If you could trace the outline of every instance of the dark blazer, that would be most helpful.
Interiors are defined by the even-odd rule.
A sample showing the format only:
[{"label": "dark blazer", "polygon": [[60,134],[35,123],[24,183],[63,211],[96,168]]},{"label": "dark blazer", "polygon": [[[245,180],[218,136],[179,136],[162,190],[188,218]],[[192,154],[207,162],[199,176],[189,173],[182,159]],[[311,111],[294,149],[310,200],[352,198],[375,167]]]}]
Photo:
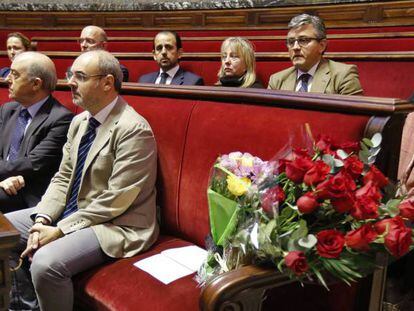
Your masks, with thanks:
[{"label": "dark blazer", "polygon": [[12,135],[17,119],[22,107],[18,102],[10,102],[5,104],[0,107],[0,181],[12,176],[23,175],[25,182],[25,187],[21,189],[18,193],[29,207],[33,206],[39,202],[48,185],[50,180],[57,170],[61,160],[62,154],[62,148],[66,140],[67,133],[73,114],[55,99],[51,95],[48,100],[43,104],[36,115],[32,120],[27,129],[20,148],[18,159],[11,161],[7,160]]},{"label": "dark blazer", "polygon": [[10,68],[8,67],[4,67],[0,69],[0,77],[2,78],[6,78],[10,71]]},{"label": "dark blazer", "polygon": [[[193,73],[184,70],[180,67],[179,69],[173,78],[171,82],[171,85],[204,85],[204,83],[203,79],[199,76]],[[159,71],[155,72],[154,72],[143,75],[139,78],[138,82],[141,83],[155,83],[156,80],[159,74]]]}]

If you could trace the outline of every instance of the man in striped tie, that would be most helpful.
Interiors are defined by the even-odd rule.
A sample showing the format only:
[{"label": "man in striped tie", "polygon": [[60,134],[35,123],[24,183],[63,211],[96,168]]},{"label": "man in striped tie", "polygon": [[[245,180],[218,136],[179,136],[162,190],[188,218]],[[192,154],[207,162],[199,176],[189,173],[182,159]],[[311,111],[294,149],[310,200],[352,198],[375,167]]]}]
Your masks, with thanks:
[{"label": "man in striped tie", "polygon": [[122,74],[117,60],[108,52],[100,50],[87,52],[80,55],[73,64],[67,78],[72,91],[73,102],[86,110],[74,118],[69,129],[67,142],[63,149],[63,158],[58,172],[53,179],[41,201],[34,209],[28,209],[5,215],[22,234],[22,243],[26,243],[21,257],[29,257],[31,261],[31,276],[40,309],[44,311],[51,310],[70,311],[73,307],[73,288],[71,277],[80,272],[102,263],[109,258],[129,257],[149,247],[157,239],[159,228],[156,220],[155,187],[157,154],[155,140],[148,122],[124,101],[119,95],[122,79]]}]

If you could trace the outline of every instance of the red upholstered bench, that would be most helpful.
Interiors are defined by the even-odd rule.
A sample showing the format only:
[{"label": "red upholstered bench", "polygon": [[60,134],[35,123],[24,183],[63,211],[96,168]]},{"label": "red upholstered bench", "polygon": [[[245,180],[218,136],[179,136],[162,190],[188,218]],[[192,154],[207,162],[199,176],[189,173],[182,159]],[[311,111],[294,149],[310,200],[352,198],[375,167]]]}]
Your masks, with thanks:
[{"label": "red upholstered bench", "polygon": [[[412,106],[401,100],[308,94],[302,96],[289,92],[273,92],[265,90],[237,90],[225,88],[181,87],[143,85],[130,83],[123,86],[124,99],[150,122],[156,138],[158,147],[158,202],[161,214],[161,234],[158,240],[148,251],[131,258],[115,260],[75,276],[74,281],[77,310],[196,310],[200,308],[209,310],[238,310],[251,310],[261,303],[266,289],[288,283],[289,279],[272,269],[264,269],[248,266],[239,270],[223,274],[202,291],[191,275],[166,285],[132,265],[136,261],[158,253],[165,249],[195,244],[203,247],[205,237],[209,232],[209,224],[206,191],[211,166],[218,155],[238,150],[254,154],[265,159],[271,158],[287,141],[291,135],[299,134],[303,123],[309,123],[314,135],[328,134],[340,141],[358,140],[377,131],[383,131],[384,139],[381,167],[391,178],[396,176],[400,135],[402,127],[402,112],[411,110]],[[341,311],[355,310],[358,287],[334,287],[330,295],[339,298],[322,301],[328,310],[333,310],[337,301],[348,301]],[[288,289],[283,299],[294,299],[300,295],[309,297],[309,287],[295,286]],[[70,99],[70,93],[66,85],[60,85],[55,96],[67,104]],[[323,287],[313,286],[312,298],[327,296]],[[309,301],[297,301],[302,310],[315,310]],[[267,308],[273,308],[272,300],[268,298]],[[0,97],[8,90],[0,87]]]}]

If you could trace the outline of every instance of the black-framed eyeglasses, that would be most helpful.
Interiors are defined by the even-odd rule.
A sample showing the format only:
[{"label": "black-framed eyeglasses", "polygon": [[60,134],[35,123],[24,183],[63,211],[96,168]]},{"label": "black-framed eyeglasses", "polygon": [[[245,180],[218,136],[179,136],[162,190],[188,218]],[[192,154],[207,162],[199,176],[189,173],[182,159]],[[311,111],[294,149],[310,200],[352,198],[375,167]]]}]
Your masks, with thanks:
[{"label": "black-framed eyeglasses", "polygon": [[294,47],[295,43],[296,41],[300,47],[305,47],[310,44],[310,42],[314,40],[319,42],[321,39],[313,37],[300,37],[298,38],[287,38],[286,43],[287,47],[292,48]]},{"label": "black-framed eyeglasses", "polygon": [[66,72],[66,78],[68,81],[72,78],[77,81],[80,82],[84,82],[94,77],[103,77],[107,75],[105,74],[98,74],[88,75],[81,72],[73,72],[70,71]]}]

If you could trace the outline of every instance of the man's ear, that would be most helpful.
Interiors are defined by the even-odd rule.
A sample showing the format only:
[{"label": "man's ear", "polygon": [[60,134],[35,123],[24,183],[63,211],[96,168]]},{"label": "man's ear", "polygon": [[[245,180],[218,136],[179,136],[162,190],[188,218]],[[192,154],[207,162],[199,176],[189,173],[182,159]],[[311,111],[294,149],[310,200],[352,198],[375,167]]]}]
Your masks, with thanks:
[{"label": "man's ear", "polygon": [[103,50],[107,50],[108,44],[108,42],[107,41],[103,41],[102,43],[101,41],[101,45]]},{"label": "man's ear", "polygon": [[153,58],[156,62],[157,59],[156,58],[155,51],[156,50],[152,50]]},{"label": "man's ear", "polygon": [[327,47],[327,40],[325,39],[323,39],[319,42],[320,46],[320,53],[322,54],[326,51]]},{"label": "man's ear", "polygon": [[177,53],[178,51],[178,59],[180,59],[183,53],[183,48],[179,48],[181,49],[178,49]]},{"label": "man's ear", "polygon": [[114,86],[115,82],[115,79],[113,75],[111,74],[107,74],[103,79],[104,83],[103,90],[107,92],[108,91],[115,88]]},{"label": "man's ear", "polygon": [[33,79],[33,90],[36,91],[37,91],[41,89],[43,85],[43,81],[39,78],[37,77]]}]

